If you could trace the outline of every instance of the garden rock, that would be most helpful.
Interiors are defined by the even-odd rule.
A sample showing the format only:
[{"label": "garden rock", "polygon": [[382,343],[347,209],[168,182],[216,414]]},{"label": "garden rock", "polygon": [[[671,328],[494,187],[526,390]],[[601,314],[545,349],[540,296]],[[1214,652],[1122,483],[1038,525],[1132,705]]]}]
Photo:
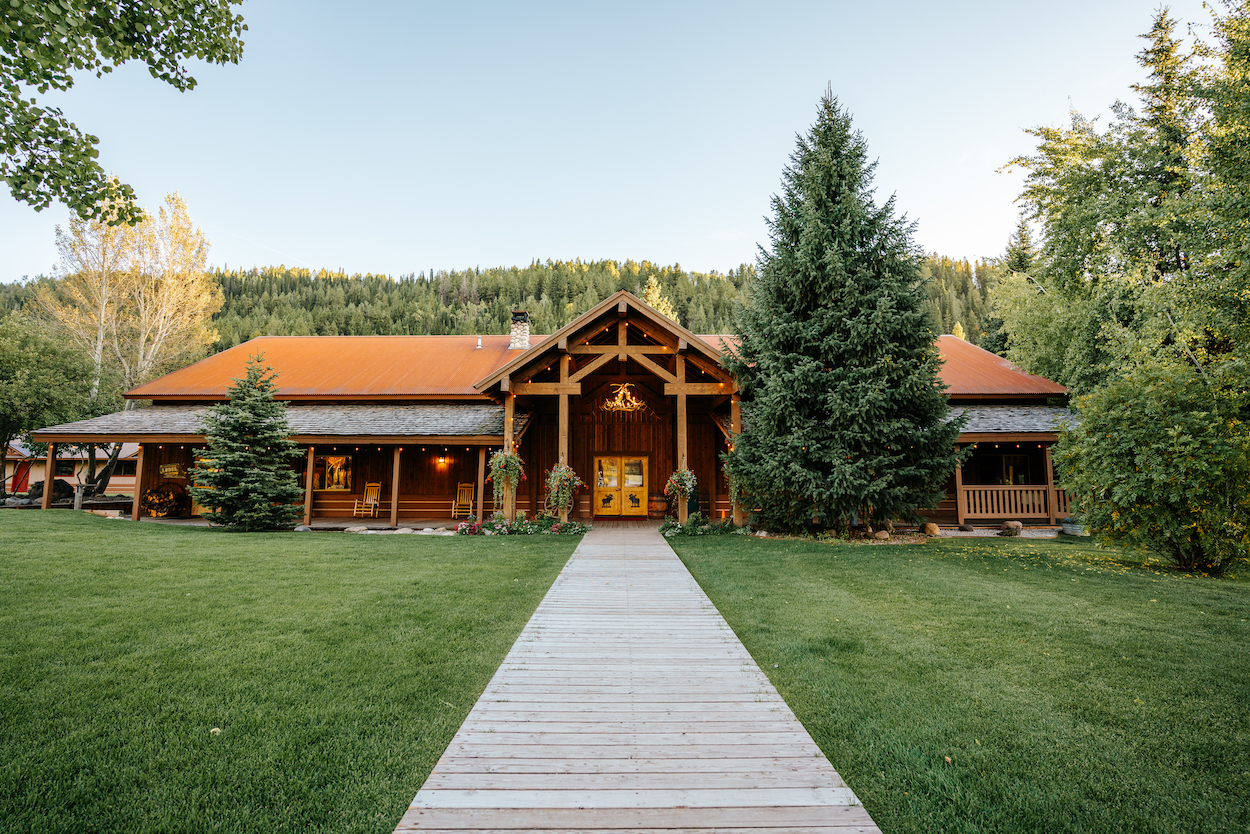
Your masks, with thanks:
[{"label": "garden rock", "polygon": [[364,533],[368,532],[368,528],[364,526],[354,526],[345,528],[344,532],[351,533]]},{"label": "garden rock", "polygon": [[975,528],[970,524],[965,523],[959,525],[958,528],[961,532],[975,532]]},{"label": "garden rock", "polygon": [[294,532],[312,532],[312,527],[305,525],[299,525],[294,528]]},{"label": "garden rock", "polygon": [[931,522],[927,522],[921,526],[920,531],[923,534],[930,537],[935,537],[940,535],[940,530],[937,524]]},{"label": "garden rock", "polygon": [[[74,493],[74,489],[72,485],[63,480],[57,479],[53,481],[53,491],[52,496],[54,500],[68,499],[73,497]],[[40,481],[31,485],[26,497],[31,500],[38,499],[42,499],[44,490],[44,482]]]},{"label": "garden rock", "polygon": [[757,537],[764,538],[768,537],[769,535],[767,531],[762,530],[752,534]]},{"label": "garden rock", "polygon": [[1017,521],[1006,521],[1001,525],[999,535],[1011,537],[1019,536],[1023,526],[1021,522]]},{"label": "garden rock", "polygon": [[19,506],[19,499],[13,497],[5,498],[5,505],[9,507],[14,507]]},{"label": "garden rock", "polygon": [[396,534],[412,534],[416,532],[411,528],[400,528],[395,531]]},{"label": "garden rock", "polygon": [[878,540],[890,540],[890,533],[885,530],[880,530],[873,534],[874,538]]}]

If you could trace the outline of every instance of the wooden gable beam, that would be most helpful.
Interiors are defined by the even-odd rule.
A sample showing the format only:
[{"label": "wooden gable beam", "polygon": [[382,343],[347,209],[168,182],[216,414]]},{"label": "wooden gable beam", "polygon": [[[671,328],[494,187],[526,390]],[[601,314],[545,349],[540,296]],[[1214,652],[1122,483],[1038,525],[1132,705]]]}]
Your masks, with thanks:
[{"label": "wooden gable beam", "polygon": [[[643,354],[633,355],[633,359],[644,367],[650,370],[662,379],[669,383],[674,383],[678,382],[678,377],[669,372]],[[680,364],[680,356],[678,360]]]},{"label": "wooden gable beam", "polygon": [[614,351],[610,353],[603,353],[599,355],[593,360],[570,375],[569,382],[574,383],[578,383],[584,378],[608,362],[616,358],[618,354]]}]

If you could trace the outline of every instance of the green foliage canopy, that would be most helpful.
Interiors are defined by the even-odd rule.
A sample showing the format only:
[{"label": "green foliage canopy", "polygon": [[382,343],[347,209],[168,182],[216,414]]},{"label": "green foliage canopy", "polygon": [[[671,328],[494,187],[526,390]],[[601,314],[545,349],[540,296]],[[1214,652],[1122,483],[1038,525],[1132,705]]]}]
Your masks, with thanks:
[{"label": "green foliage canopy", "polygon": [[[155,2],[90,2],[86,0],[47,0],[43,2],[14,2],[0,9],[0,173],[15,198],[40,210],[59,199],[84,218],[108,219],[110,223],[136,223],[142,216],[130,187],[109,179],[98,162],[97,137],[83,133],[55,107],[41,106],[31,92],[46,93],[49,89],[68,90],[73,86],[75,71],[93,72],[98,77],[131,59],[145,62],[152,76],[184,92],[197,84],[182,62],[193,57],[215,63],[237,63],[242,51],[243,20],[230,9],[242,0],[159,0]],[[116,216],[105,218],[102,205],[118,205]]]},{"label": "green foliage canopy", "polygon": [[84,354],[47,336],[38,324],[14,311],[0,317],[0,451],[5,450],[9,443],[35,429],[75,420],[85,416],[89,408],[87,387],[82,382],[90,378],[90,362]]}]

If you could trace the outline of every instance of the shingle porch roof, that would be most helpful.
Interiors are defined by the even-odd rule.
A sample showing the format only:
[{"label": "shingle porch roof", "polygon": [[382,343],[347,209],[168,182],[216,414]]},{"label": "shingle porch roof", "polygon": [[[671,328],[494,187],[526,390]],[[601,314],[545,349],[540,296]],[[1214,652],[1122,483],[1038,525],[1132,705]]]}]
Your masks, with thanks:
[{"label": "shingle porch roof", "polygon": [[[501,443],[503,434],[503,408],[492,403],[442,404],[292,404],[287,407],[287,418],[296,442],[310,442],[324,437],[344,442],[354,439],[392,443],[438,439]],[[205,405],[155,405],[148,408],[125,411],[43,429],[33,434],[34,439],[43,442],[91,442],[95,439],[145,441],[166,438],[197,442],[203,438],[201,420],[210,408]],[[528,422],[529,414],[516,414],[514,430],[520,435]]]}]

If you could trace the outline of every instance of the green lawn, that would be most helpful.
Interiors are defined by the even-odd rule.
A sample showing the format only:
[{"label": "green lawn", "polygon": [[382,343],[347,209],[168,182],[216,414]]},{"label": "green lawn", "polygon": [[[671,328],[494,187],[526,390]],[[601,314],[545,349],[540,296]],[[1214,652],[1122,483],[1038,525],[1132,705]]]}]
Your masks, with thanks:
[{"label": "green lawn", "polygon": [[1213,580],[1110,560],[1126,556],[1075,540],[944,539],[914,546],[855,546],[713,536],[672,539],[676,551],[886,834],[909,832],[1247,832],[1250,825],[1250,586],[1245,580]]},{"label": "green lawn", "polygon": [[446,538],[319,533],[250,534],[113,521],[73,512],[0,511],[0,829],[15,832],[265,831],[390,832],[579,540],[570,537]]}]

